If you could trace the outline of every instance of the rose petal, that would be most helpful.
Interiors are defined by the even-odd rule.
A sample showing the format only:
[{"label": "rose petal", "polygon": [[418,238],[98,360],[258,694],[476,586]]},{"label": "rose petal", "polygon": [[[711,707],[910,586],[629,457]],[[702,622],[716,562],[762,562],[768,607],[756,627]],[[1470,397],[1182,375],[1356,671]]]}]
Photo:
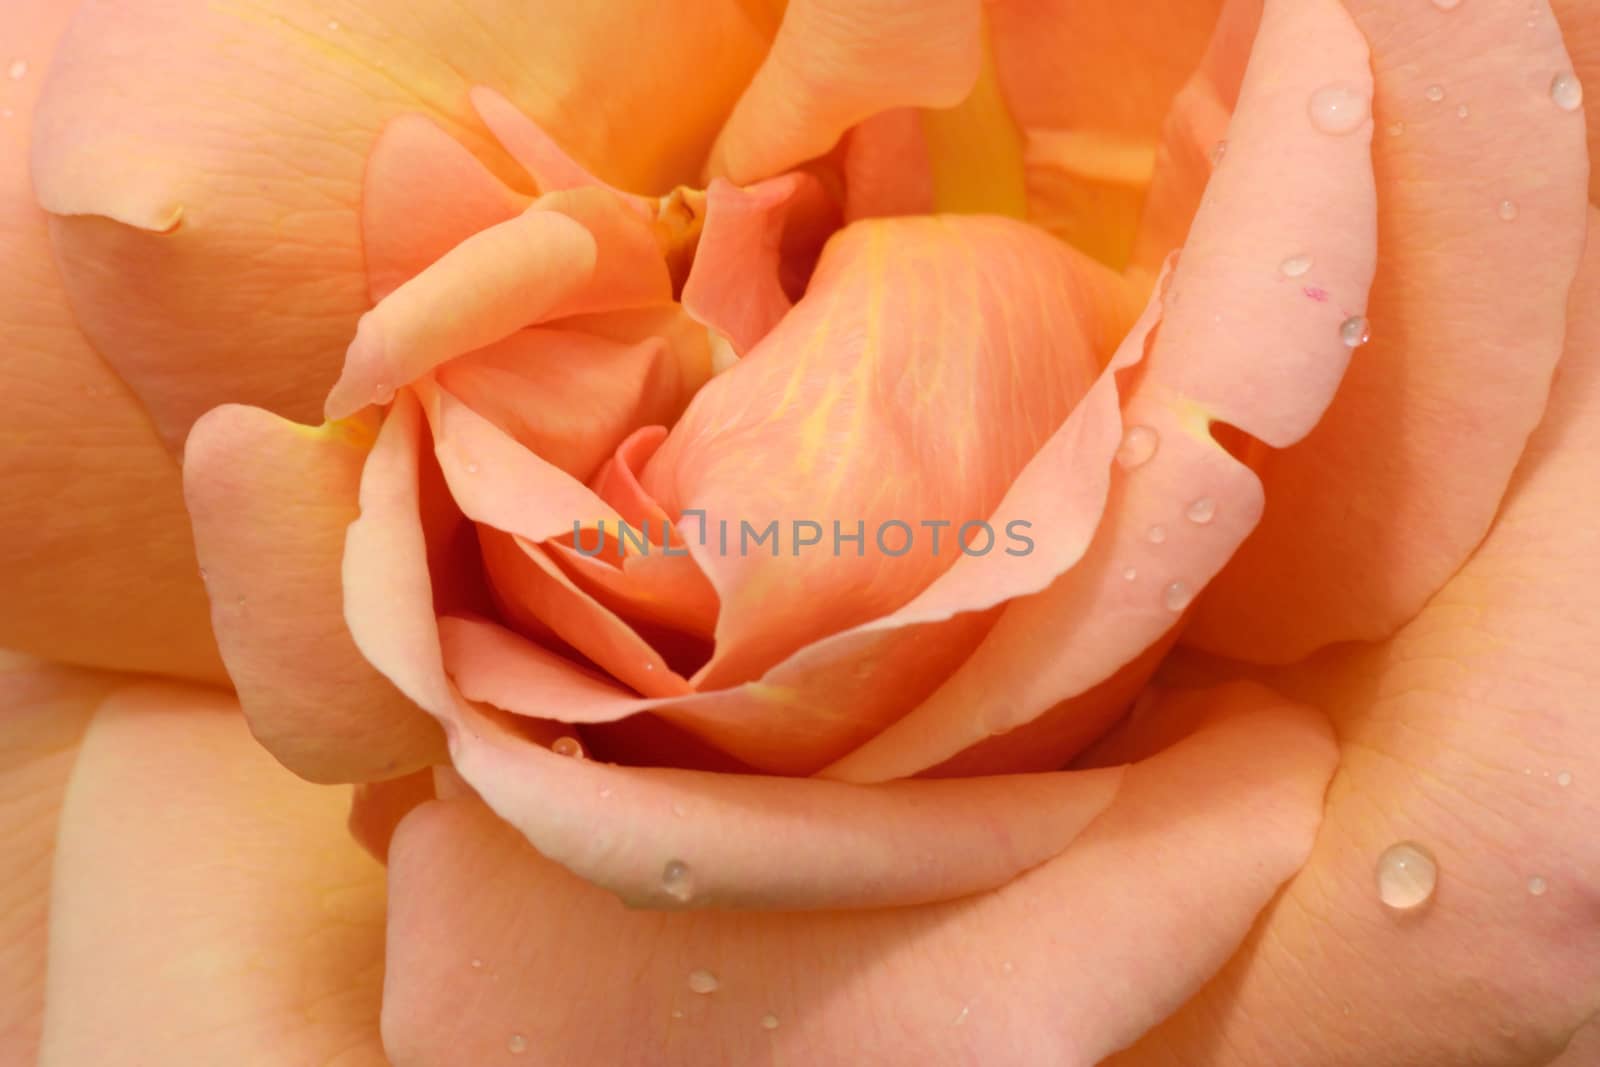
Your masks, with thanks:
[{"label": "rose petal", "polygon": [[[402,824],[391,853],[391,933],[384,1031],[387,1051],[399,1066],[451,1058],[488,1062],[525,1043],[558,1062],[745,1063],[780,1057],[787,1062],[1035,1062],[1087,1065],[1126,1043],[1183,1000],[1232,949],[1252,917],[1309,849],[1334,749],[1321,720],[1256,691],[1218,694],[1232,710],[1157,761],[1131,768],[1113,805],[1058,856],[994,892],[944,904],[857,912],[660,915],[621,911],[610,897],[564,874],[472,802],[426,805]],[[814,855],[752,844],[750,874],[814,884],[823,865],[874,826],[862,819]],[[611,819],[647,818],[622,793],[628,784],[653,780],[645,771],[614,772],[619,788],[609,799],[585,790],[568,796],[609,813],[605,823],[570,821],[570,836],[595,842],[613,832]],[[716,849],[716,827],[740,828],[698,808],[670,829]],[[713,995],[692,993],[689,975],[702,968],[721,983]],[[717,885],[716,869],[690,865],[697,884]]]},{"label": "rose petal", "polygon": [[102,705],[84,739],[62,809],[52,898],[48,995],[40,1064],[221,1063],[255,1059],[267,1048],[274,1062],[381,1064],[375,1023],[382,979],[383,894],[380,869],[348,838],[343,823],[345,792],[309,786],[288,774],[254,743],[229,699],[212,692],[147,684],[122,690]]},{"label": "rose petal", "polygon": [[219,682],[225,678],[207,622],[205,601],[184,516],[179,475],[138,402],[88,345],[77,327],[51,255],[46,218],[36,205],[26,163],[34,104],[73,5],[46,0],[12,0],[0,8],[0,39],[7,41],[4,62],[21,73],[0,80],[0,254],[0,381],[4,381],[5,427],[0,436],[0,572],[0,644],[51,659]]},{"label": "rose petal", "polygon": [[1586,86],[1590,94],[1585,111],[1591,162],[1589,192],[1590,203],[1600,203],[1600,167],[1592,165],[1600,142],[1600,107],[1596,106],[1593,94],[1600,85],[1600,14],[1596,13],[1592,0],[1553,0],[1551,6],[1557,18],[1567,52],[1571,56],[1575,73],[1582,85]]},{"label": "rose petal", "polygon": [[53,237],[87,335],[148,405],[165,440],[176,448],[193,419],[220,402],[248,402],[303,421],[314,421],[369,295],[359,228],[364,164],[381,131],[400,114],[420,114],[438,121],[504,180],[516,184],[517,167],[484,130],[468,94],[475,85],[492,86],[604,179],[638,191],[663,192],[699,173],[714,133],[764,55],[770,30],[742,1],[718,0],[697,6],[694,19],[648,0],[601,6],[531,6],[506,0],[425,0],[402,8],[368,3],[284,0],[269,11],[190,0],[160,5],[86,0],[54,66],[34,148],[40,198],[58,219]]},{"label": "rose petal", "polygon": [[[1120,471],[1089,554],[1043,595],[1014,601],[974,654],[926,702],[825,772],[851,781],[877,781],[919,773],[1105,682],[1170,631],[1191,599],[1230,557],[1261,514],[1261,485],[1210,436],[1213,422],[1227,422],[1273,444],[1289,444],[1309,431],[1333,395],[1350,356],[1340,339],[1342,317],[1362,309],[1374,260],[1374,192],[1366,147],[1371,121],[1340,137],[1318,132],[1305,111],[1313,90],[1334,80],[1365,86],[1365,43],[1334,0],[1269,3],[1231,131],[1230,165],[1213,180],[1173,283],[1147,366],[1123,408],[1124,423],[1153,432],[1154,456]],[[1275,270],[1285,234],[1314,236],[1325,257],[1325,282],[1337,303],[1308,301]],[[1064,733],[1039,753],[1064,762],[1084,739],[1078,723],[1064,722]],[[1291,164],[1295,180],[1281,180]]]},{"label": "rose petal", "polygon": [[707,170],[741,184],[777,175],[802,162],[826,154],[850,127],[881,111],[899,107],[949,107],[961,102],[977,77],[982,58],[981,5],[974,0],[790,0],[772,47],[718,136]]},{"label": "rose petal", "polygon": [[[1482,539],[1529,434],[1543,410],[1563,331],[1566,293],[1581,250],[1586,160],[1582,117],[1556,107],[1549,96],[1552,77],[1570,66],[1556,25],[1542,3],[1531,28],[1524,7],[1473,3],[1445,13],[1432,5],[1363,0],[1348,5],[1374,49],[1380,124],[1405,123],[1403,134],[1381,133],[1373,146],[1380,187],[1379,244],[1383,254],[1370,308],[1374,344],[1361,351],[1327,416],[1303,445],[1260,460],[1269,503],[1263,523],[1203,601],[1185,640],[1214,653],[1260,661],[1289,663],[1332,641],[1381,639],[1415,614]],[[1314,286],[1342,296],[1323,268],[1341,256],[1328,234],[1286,228],[1278,235],[1276,258],[1309,255],[1314,267],[1282,287]],[[1225,318],[1210,343],[1227,344],[1236,333],[1229,305],[1215,305]],[[1424,90],[1435,83],[1447,94],[1442,102],[1431,101]],[[1515,220],[1499,218],[1502,201],[1514,204]]]},{"label": "rose petal", "polygon": [[[1292,1063],[1320,1067],[1369,1062],[1505,1065],[1547,1062],[1594,1009],[1600,974],[1600,862],[1592,829],[1600,820],[1600,764],[1594,743],[1594,693],[1600,681],[1594,650],[1600,638],[1600,563],[1590,545],[1596,514],[1592,464],[1600,439],[1600,212],[1590,209],[1590,245],[1572,299],[1566,355],[1557,373],[1545,421],[1535,434],[1496,524],[1473,558],[1396,637],[1385,643],[1328,650],[1307,663],[1271,672],[1279,685],[1329,709],[1344,747],[1343,763],[1328,792],[1328,816],[1309,861],[1239,954],[1208,990],[1116,1064],[1125,1065]],[[1380,851],[1407,839],[1423,843],[1438,860],[1436,897],[1421,914],[1385,914],[1372,880]],[[1529,891],[1534,876],[1546,880],[1541,896]]]},{"label": "rose petal", "polygon": [[381,863],[386,863],[390,842],[397,827],[409,812],[437,796],[434,768],[427,768],[399,778],[356,785],[352,794],[348,825],[352,837],[371,855]]},{"label": "rose petal", "polygon": [[387,682],[359,653],[344,622],[341,571],[346,529],[356,517],[359,480],[376,429],[372,418],[306,428],[256,408],[225,405],[195,424],[185,455],[186,494],[212,601],[212,619],[239,699],[256,737],[291,770],[315,782],[346,782],[398,776],[443,758],[442,738],[435,723]]},{"label": "rose petal", "polygon": [[43,1019],[51,868],[59,810],[79,742],[95,706],[119,680],[116,676],[40,663],[11,653],[0,654],[0,867],[10,873],[0,890],[0,1061],[19,1064],[35,1062]]}]

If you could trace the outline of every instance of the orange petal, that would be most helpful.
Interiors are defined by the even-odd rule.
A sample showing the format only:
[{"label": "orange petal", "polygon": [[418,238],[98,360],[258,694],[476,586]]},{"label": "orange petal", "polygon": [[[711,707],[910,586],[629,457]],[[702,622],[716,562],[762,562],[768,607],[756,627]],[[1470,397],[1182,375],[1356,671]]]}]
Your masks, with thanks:
[{"label": "orange petal", "polygon": [[[1374,48],[1380,134],[1373,145],[1380,190],[1379,241],[1382,255],[1371,307],[1373,344],[1361,352],[1328,415],[1303,445],[1261,458],[1269,505],[1261,526],[1203,602],[1185,640],[1211,652],[1267,662],[1291,662],[1327,643],[1384,637],[1417,612],[1482,538],[1544,404],[1562,340],[1566,296],[1582,245],[1586,157],[1582,116],[1556,107],[1550,96],[1551,78],[1571,65],[1547,11],[1529,28],[1526,9],[1474,3],[1453,10],[1362,1],[1349,6]],[[1321,237],[1287,230],[1282,256],[1311,256],[1314,265],[1297,283],[1337,292],[1323,268],[1338,253]],[[1234,330],[1225,322],[1213,332],[1214,343],[1227,343]],[[1446,97],[1431,102],[1426,89],[1437,82]],[[1398,120],[1404,133],[1386,132]]]},{"label": "orange petal", "polygon": [[176,448],[193,419],[220,402],[248,402],[303,421],[314,421],[368,297],[359,225],[364,163],[383,129],[399,115],[421,114],[437,121],[513,186],[519,170],[486,132],[468,94],[475,85],[495,88],[600,177],[631,189],[662,193],[700,173],[716,129],[762,59],[771,30],[739,0],[710,0],[691,19],[649,0],[563,8],[555,25],[548,11],[502,0],[426,0],[400,8],[341,0],[284,0],[268,10],[187,0],[161,6],[86,0],[54,66],[34,148],[42,202],[58,219],[54,236],[74,301],[90,338],[152,411],[164,439]]},{"label": "orange petal", "polygon": [[[804,299],[750,356],[706,386],[645,468],[642,481],[669,513],[704,512],[704,526],[690,516],[684,538],[721,598],[716,657],[696,681],[705,689],[752,679],[803,645],[900,608],[952,564],[961,524],[989,518],[1023,467],[1060,427],[1090,384],[1122,295],[1108,274],[1037,232],[1007,220],[946,219],[859,222],[831,241]],[[834,524],[845,534],[863,524],[861,552],[829,547]],[[795,523],[815,523],[820,547],[797,552]],[[926,522],[947,523],[942,551],[935,551]],[[761,545],[743,539],[770,529],[777,524],[777,541]],[[892,522],[885,547],[866,544]]]},{"label": "orange petal", "polygon": [[[562,1063],[625,1063],[644,1047],[661,1067],[706,1062],[1035,1062],[1089,1064],[1131,1040],[1186,998],[1231,951],[1253,917],[1309,849],[1335,749],[1321,720],[1257,692],[1222,693],[1232,711],[1149,764],[1130,768],[1112,805],[1060,854],[994,891],[943,904],[855,911],[669,915],[619,911],[612,897],[564,873],[471,801],[426,805],[403,823],[391,849],[391,931],[384,1033],[395,1062],[488,1061],[525,1044]],[[616,782],[608,798],[587,787],[558,794],[589,813],[560,831],[577,856],[614,846],[613,870],[635,867],[652,902],[661,901],[664,862],[684,857],[692,894],[722,890],[734,873],[759,885],[787,884],[817,898],[833,879],[859,893],[869,880],[834,868],[834,858],[858,858],[893,881],[949,869],[926,856],[957,856],[972,869],[995,861],[997,833],[970,852],[919,848],[917,861],[884,865],[911,842],[883,836],[881,852],[855,851],[852,841],[881,840],[871,818],[857,818],[815,851],[771,847],[772,837],[736,853],[717,835],[751,830],[699,789],[684,792],[685,818],[675,818],[656,789],[661,773],[593,767],[542,757],[559,765],[548,772]],[[819,794],[811,810],[832,821],[871,810],[841,794]],[[804,824],[762,805],[759,826],[786,829],[778,840],[803,840]],[[605,995],[564,999],[568,1012],[535,1009],[573,988],[605,991]],[[898,789],[985,789],[980,782],[888,786]],[[542,763],[516,761],[523,784],[543,778]],[[1008,803],[1006,826],[1032,817]],[[959,809],[945,811],[950,826],[966,832]],[[719,983],[714,995],[694,992],[707,977]],[[490,757],[475,741],[467,762]],[[798,795],[821,784],[789,782]],[[548,807],[547,828],[562,820]]]},{"label": "orange petal", "polygon": [[997,75],[1012,117],[1022,133],[1029,219],[1118,269],[1127,261],[1154,165],[1161,124],[1175,94],[1197,64],[1222,0],[1163,0],[1133,4],[1110,0],[1002,0],[987,6]]},{"label": "orange petal", "polygon": [[379,862],[386,863],[390,842],[397,827],[407,814],[420,805],[436,798],[435,775],[433,767],[398,778],[355,785],[352,796],[348,824],[352,837]]},{"label": "orange petal", "polygon": [[982,59],[981,4],[973,0],[790,0],[772,47],[719,135],[709,163],[709,173],[741,184],[777,175],[804,161],[826,154],[849,128],[879,112],[900,107],[950,107],[960,102],[976,80]]},{"label": "orange petal", "polygon": [[[1327,817],[1307,865],[1213,986],[1115,1065],[1190,1065],[1226,1048],[1221,1064],[1291,1063],[1325,1067],[1354,1063],[1545,1063],[1593,1011],[1600,982],[1600,859],[1592,828],[1600,822],[1600,752],[1595,745],[1594,693],[1600,685],[1600,563],[1591,547],[1598,506],[1591,488],[1600,429],[1600,211],[1590,210],[1589,251],[1571,298],[1568,340],[1544,422],[1534,435],[1495,525],[1473,559],[1388,643],[1333,648],[1302,664],[1269,672],[1278,685],[1329,709],[1345,750],[1329,791]],[[1402,916],[1384,913],[1373,884],[1376,859],[1389,844],[1420,841],[1438,861],[1436,896],[1422,911]]]},{"label": "orange petal", "polygon": [[251,738],[230,699],[212,692],[147,684],[122,690],[102,705],[84,739],[62,809],[52,898],[49,979],[41,1064],[226,1063],[268,1048],[279,1062],[380,1064],[377,1023],[382,975],[383,888],[380,868],[348,838],[344,826],[345,791],[308,786],[283,770]]},{"label": "orange petal", "polygon": [[[1591,94],[1585,111],[1591,164],[1589,186],[1590,203],[1600,203],[1600,166],[1592,165],[1600,152],[1600,106],[1596,105],[1593,94],[1600,91],[1600,32],[1600,14],[1596,11],[1592,0],[1552,0],[1551,4],[1580,85],[1585,86]],[[1599,1025],[1590,1029],[1600,1031]]]},{"label": "orange petal", "polygon": [[[826,772],[848,780],[873,781],[919,773],[1102,684],[1170,632],[1191,600],[1228,560],[1260,516],[1262,489],[1254,475],[1212,439],[1210,424],[1224,422],[1279,446],[1298,440],[1314,426],[1338,386],[1351,352],[1341,342],[1341,320],[1363,309],[1374,260],[1374,188],[1367,152],[1370,120],[1339,137],[1316,130],[1307,114],[1307,100],[1318,87],[1337,80],[1367,91],[1365,43],[1335,0],[1283,0],[1268,6],[1230,136],[1229,163],[1214,179],[1166,297],[1164,314],[1146,367],[1123,408],[1124,423],[1146,435],[1143,461],[1121,466],[1089,554],[1043,595],[1014,601],[971,657],[926,702]],[[1284,249],[1312,241],[1321,252],[1329,303],[1312,300],[1276,270]],[[1085,740],[1069,721],[1061,742]],[[1295,180],[1281,180],[1291,162]]]},{"label": "orange petal", "polygon": [[290,769],[312,781],[339,782],[395,777],[443,758],[443,742],[435,723],[372,668],[356,649],[344,620],[341,573],[346,528],[356,518],[359,480],[375,428],[372,418],[306,428],[256,408],[225,405],[197,422],[186,449],[185,480],[190,512],[212,602],[212,617],[234,685],[255,736]]},{"label": "orange petal", "polygon": [[0,889],[0,1061],[18,1064],[35,1062],[43,1019],[51,869],[59,810],[80,740],[95,706],[118,680],[115,676],[36,662],[11,653],[0,654],[0,866],[10,874]]},{"label": "orange petal", "polygon": [[880,112],[856,125],[848,134],[844,152],[845,216],[849,222],[864,218],[935,213],[935,192],[928,145],[921,111],[913,107]]},{"label": "orange petal", "polygon": [[0,496],[8,502],[0,516],[0,645],[56,660],[218,682],[226,678],[207,624],[205,600],[183,511],[179,473],[137,401],[80,334],[52,257],[45,215],[37,208],[27,166],[34,103],[74,5],[41,0],[15,0],[0,7],[0,38],[7,41],[5,63],[19,75],[0,79],[0,254],[0,375],[5,397],[5,428],[0,433]]}]

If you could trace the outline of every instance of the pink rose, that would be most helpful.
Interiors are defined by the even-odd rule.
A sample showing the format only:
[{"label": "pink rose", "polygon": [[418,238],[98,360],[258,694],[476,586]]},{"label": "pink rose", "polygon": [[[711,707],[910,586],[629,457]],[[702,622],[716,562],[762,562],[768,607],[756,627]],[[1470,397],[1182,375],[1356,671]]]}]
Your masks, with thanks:
[{"label": "pink rose", "polygon": [[1,1048],[48,1062],[738,1063],[1515,1064],[1591,1060],[1600,943],[1595,732],[1587,726],[1600,573],[1587,547],[1592,453],[1600,444],[1600,289],[1581,91],[1600,23],[1583,5],[1274,0],[1126,5],[1045,0],[637,4],[206,5],[25,0],[0,18],[17,43],[5,105],[8,296],[0,304],[8,416],[2,545],[6,793],[23,799],[1,848],[25,872],[2,922],[18,949]]}]

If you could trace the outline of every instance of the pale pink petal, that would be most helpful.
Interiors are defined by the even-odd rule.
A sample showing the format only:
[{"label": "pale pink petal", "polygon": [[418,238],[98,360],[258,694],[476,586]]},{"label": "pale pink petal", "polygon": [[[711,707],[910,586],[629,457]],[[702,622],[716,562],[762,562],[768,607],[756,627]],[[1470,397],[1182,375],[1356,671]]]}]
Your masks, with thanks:
[{"label": "pale pink petal", "polygon": [[101,705],[83,741],[61,811],[51,903],[48,995],[40,1062],[45,1067],[148,1064],[297,1063],[383,1064],[376,1027],[383,968],[384,899],[381,869],[348,837],[344,824],[346,791],[308,785],[283,770],[253,741],[230,698],[210,691],[147,684],[124,689]]},{"label": "pale pink petal", "polygon": [[[1190,995],[1234,948],[1253,917],[1309,850],[1335,748],[1320,719],[1259,691],[1230,690],[1213,698],[1229,710],[1168,754],[1129,769],[1113,804],[1059,855],[994,891],[943,904],[814,914],[646,913],[623,910],[611,896],[561,871],[472,801],[426,805],[402,823],[391,852],[391,935],[384,1031],[387,1051],[398,1067],[445,1062],[512,1062],[515,1048],[537,1049],[553,1062],[678,1064],[769,1062],[1061,1063],[1086,1066],[1133,1039]],[[741,833],[739,819],[703,803],[677,818],[642,790],[659,775],[571,764],[536,752],[556,773],[615,778],[612,796],[582,786],[565,794],[589,813],[559,830],[581,855],[618,845],[616,864],[637,863],[659,892],[661,870],[632,857],[660,858],[654,836],[629,833],[630,821],[681,838],[697,888],[725,885],[717,865],[693,862],[690,844],[724,855],[718,832]],[[877,835],[864,817],[811,851],[771,847],[767,840],[726,858],[748,877],[818,890],[831,875],[831,861]],[[521,761],[498,785],[538,781],[542,764]],[[700,970],[716,978],[715,993],[694,993],[690,976]],[[546,833],[570,818],[540,803]],[[488,742],[474,741],[466,762],[488,757]],[[831,798],[817,814],[848,819]],[[980,865],[993,842],[961,859]],[[1007,804],[1007,821],[1032,817]],[[952,855],[936,843],[923,855]]]},{"label": "pale pink petal", "polygon": [[212,603],[212,619],[233,683],[255,736],[290,769],[315,782],[346,782],[398,776],[444,758],[443,740],[436,724],[361,657],[345,624],[341,572],[347,526],[357,517],[360,476],[377,428],[375,416],[308,428],[259,409],[231,405],[216,409],[194,425],[185,454],[186,496]]},{"label": "pale pink petal", "polygon": [[[1370,312],[1373,343],[1359,352],[1333,406],[1305,443],[1258,461],[1269,499],[1262,524],[1201,604],[1186,640],[1207,651],[1260,661],[1289,663],[1330,642],[1383,638],[1416,613],[1471,552],[1489,527],[1513,468],[1544,407],[1563,332],[1566,294],[1583,243],[1586,161],[1582,116],[1556,106],[1549,89],[1556,74],[1571,67],[1556,24],[1542,3],[1530,27],[1528,6],[1468,3],[1446,13],[1433,5],[1354,0],[1347,6],[1374,48],[1379,130],[1373,145],[1379,188],[1379,265]],[[1325,271],[1343,255],[1335,234],[1287,228],[1278,231],[1274,257],[1310,256],[1312,268],[1283,286],[1315,288],[1342,304],[1341,283]],[[1207,345],[1235,344],[1239,332],[1232,305],[1217,304],[1225,319],[1208,329]],[[1231,148],[1222,173],[1237,165]]]}]

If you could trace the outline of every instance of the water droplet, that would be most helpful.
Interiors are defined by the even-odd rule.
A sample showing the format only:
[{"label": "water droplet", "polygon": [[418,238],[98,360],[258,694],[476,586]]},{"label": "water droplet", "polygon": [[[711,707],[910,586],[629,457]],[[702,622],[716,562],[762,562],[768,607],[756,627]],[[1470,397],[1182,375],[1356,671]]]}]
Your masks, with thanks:
[{"label": "water droplet", "polygon": [[1445,96],[1445,89],[1440,85],[1434,84],[1427,87],[1424,93],[1427,100],[1437,103],[1443,100]]},{"label": "water droplet", "polygon": [[1010,961],[1006,961],[1002,963],[1002,969],[1003,973],[1010,974],[1014,972],[1014,964]]},{"label": "water droplet", "polygon": [[9,77],[13,80],[20,80],[26,76],[30,67],[26,60],[16,59],[10,65],[8,71]]},{"label": "water droplet", "polygon": [[778,1028],[780,1024],[778,1017],[774,1014],[768,1013],[763,1015],[760,1021],[761,1027],[766,1030],[774,1030]]},{"label": "water droplet", "polygon": [[1470,116],[1470,106],[1464,103],[1458,106],[1456,110],[1457,118],[1464,119]]},{"label": "water droplet", "polygon": [[1500,218],[1505,221],[1514,221],[1518,216],[1519,210],[1515,202],[1508,199],[1500,202],[1497,209],[1497,212]]},{"label": "water droplet", "polygon": [[716,991],[720,985],[719,981],[715,975],[705,969],[696,969],[689,974],[688,983],[690,990],[698,994],[707,995]]},{"label": "water droplet", "polygon": [[674,802],[671,807],[672,812],[675,817],[682,818],[686,816],[686,810],[681,803]]},{"label": "water droplet", "polygon": [[396,390],[385,382],[379,382],[374,385],[371,397],[372,403],[380,405],[389,404],[394,398]]},{"label": "water droplet", "polygon": [[1434,6],[1442,11],[1450,11],[1455,9],[1460,4],[1461,0],[1433,0]]},{"label": "water droplet", "polygon": [[1319,130],[1327,134],[1341,135],[1351,133],[1365,122],[1369,114],[1369,97],[1365,92],[1348,83],[1336,82],[1317,89],[1309,98],[1308,109],[1312,123]]},{"label": "water droplet", "polygon": [[1213,167],[1219,165],[1225,157],[1228,149],[1228,142],[1225,140],[1218,140],[1211,148],[1209,154],[1209,161]]},{"label": "water droplet", "polygon": [[551,750],[557,755],[579,759],[583,759],[585,755],[584,747],[578,738],[569,735],[565,735],[556,739],[551,745]]},{"label": "water droplet", "polygon": [[1186,608],[1193,599],[1193,593],[1188,584],[1182,581],[1175,581],[1167,585],[1163,593],[1163,602],[1168,611],[1180,612]]},{"label": "water droplet", "polygon": [[649,671],[654,671],[654,663],[648,662],[644,664],[644,670]]},{"label": "water droplet", "polygon": [[479,472],[480,468],[477,463],[468,463],[465,467],[466,472],[470,474],[475,474]]},{"label": "water droplet", "polygon": [[1135,581],[1138,576],[1138,572],[1136,568],[1132,567],[1127,567],[1122,573],[1123,580],[1130,582]]},{"label": "water droplet", "polygon": [[1165,526],[1157,524],[1150,527],[1147,532],[1146,536],[1148,541],[1153,544],[1160,544],[1165,542],[1167,538],[1167,531]]},{"label": "water droplet", "polygon": [[681,902],[687,902],[692,898],[694,890],[693,875],[688,865],[681,860],[673,859],[664,866],[661,878],[662,889],[671,897]]},{"label": "water droplet", "polygon": [[1340,327],[1340,335],[1342,343],[1347,347],[1355,348],[1370,341],[1370,331],[1368,320],[1363,316],[1357,315],[1346,318]]},{"label": "water droplet", "polygon": [[1201,497],[1192,502],[1186,510],[1185,515],[1190,521],[1200,525],[1204,525],[1210,523],[1216,515],[1217,503],[1215,499],[1210,497]]},{"label": "water droplet", "polygon": [[1307,274],[1313,264],[1312,258],[1305,255],[1297,255],[1284,259],[1279,266],[1279,270],[1285,277],[1297,278]]},{"label": "water droplet", "polygon": [[479,958],[473,958],[470,962],[470,966],[474,969],[482,969],[483,965],[483,960]]},{"label": "water droplet", "polygon": [[328,30],[336,32],[342,27],[338,20],[329,20],[327,24]]},{"label": "water droplet", "polygon": [[1546,880],[1543,877],[1535,876],[1528,880],[1528,891],[1531,895],[1538,896],[1544,895],[1548,888]]},{"label": "water droplet", "polygon": [[1556,777],[1556,781],[1559,786],[1563,787],[1567,787],[1571,785],[1573,780],[1573,776],[1570,772],[1562,771]]},{"label": "water droplet", "polygon": [[1148,426],[1136,425],[1126,429],[1120,445],[1116,453],[1116,460],[1125,469],[1131,470],[1141,466],[1150,460],[1159,448],[1159,434]]},{"label": "water droplet", "polygon": [[208,571],[202,566],[198,571],[199,578],[203,583],[208,581]]},{"label": "water droplet", "polygon": [[680,1019],[684,1018],[684,1012],[680,1009],[673,1009],[671,1012],[671,1017],[675,1019]]},{"label": "water droplet", "polygon": [[1570,112],[1578,110],[1582,103],[1583,97],[1582,85],[1572,72],[1562,72],[1553,77],[1550,87],[1550,97],[1559,109]]},{"label": "water droplet", "polygon": [[1406,125],[1403,121],[1398,120],[1389,124],[1388,128],[1388,133],[1392,136],[1399,136],[1405,133]]},{"label": "water droplet", "polygon": [[528,1047],[528,1040],[524,1035],[515,1033],[510,1036],[507,1042],[507,1051],[513,1054],[520,1054],[526,1051]]},{"label": "water droplet", "polygon": [[1437,881],[1437,864],[1430,852],[1417,843],[1407,841],[1390,846],[1378,858],[1376,874],[1379,897],[1384,905],[1397,911],[1410,911],[1424,904],[1432,897]]},{"label": "water droplet", "polygon": [[602,787],[598,792],[599,797],[603,799],[608,798],[612,795],[612,789],[609,787]]},{"label": "water droplet", "polygon": [[959,1012],[952,1021],[952,1025],[960,1026],[966,1021],[970,1011],[970,1005],[963,1005]]}]

